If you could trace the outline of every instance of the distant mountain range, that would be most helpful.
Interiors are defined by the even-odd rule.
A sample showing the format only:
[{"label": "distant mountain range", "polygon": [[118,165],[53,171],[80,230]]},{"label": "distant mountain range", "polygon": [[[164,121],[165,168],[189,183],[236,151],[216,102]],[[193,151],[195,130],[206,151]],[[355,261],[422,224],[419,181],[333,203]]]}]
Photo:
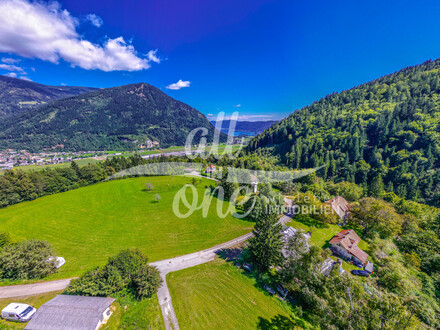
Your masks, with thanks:
[{"label": "distant mountain range", "polygon": [[[87,93],[50,102],[31,109],[20,109],[18,114],[10,115],[0,122],[0,149],[10,148],[34,151],[40,151],[44,149],[61,149],[65,151],[96,150],[124,150],[137,149],[142,145],[146,145],[156,142],[162,147],[174,145],[184,145],[189,132],[196,128],[203,127],[208,129],[208,141],[212,140],[215,129],[204,115],[192,107],[172,98],[153,86],[143,83],[96,90]],[[26,89],[32,94],[35,89],[35,85],[42,86],[37,95],[42,95],[48,100],[50,95],[57,98],[61,97],[62,91],[69,93],[87,91],[87,88],[60,88],[59,93],[55,95],[56,88],[20,81],[19,85],[25,86],[19,91],[23,94]],[[20,98],[16,92],[17,81],[10,81],[13,83],[9,93],[5,87],[3,93],[15,95],[15,104],[19,104],[26,98]],[[42,98],[34,97],[35,103]],[[226,136],[222,134],[220,139],[225,140]]]},{"label": "distant mountain range", "polygon": [[4,119],[10,116],[18,115],[28,110],[33,109],[43,104],[59,99],[80,94],[98,89],[97,88],[81,87],[53,86],[44,85],[20,79],[3,76],[0,75],[0,120]]},{"label": "distant mountain range", "polygon": [[[260,134],[265,130],[270,127],[278,121],[236,121],[235,126],[234,136],[247,135],[251,136]],[[222,123],[221,130],[223,133],[228,134],[229,127],[231,122],[230,120],[224,120]],[[217,121],[210,121],[215,126]]]}]

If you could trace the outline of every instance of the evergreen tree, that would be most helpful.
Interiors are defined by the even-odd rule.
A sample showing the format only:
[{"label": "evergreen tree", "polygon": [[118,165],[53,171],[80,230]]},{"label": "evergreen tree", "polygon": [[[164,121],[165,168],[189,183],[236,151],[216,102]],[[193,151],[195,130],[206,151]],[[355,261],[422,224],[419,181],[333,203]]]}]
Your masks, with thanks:
[{"label": "evergreen tree", "polygon": [[282,231],[282,225],[278,223],[278,215],[271,213],[264,213],[261,218],[257,222],[253,231],[254,237],[250,239],[249,251],[252,259],[261,271],[267,271],[272,266],[279,266],[283,260],[283,256],[281,250],[284,244],[282,238],[281,229]]}]

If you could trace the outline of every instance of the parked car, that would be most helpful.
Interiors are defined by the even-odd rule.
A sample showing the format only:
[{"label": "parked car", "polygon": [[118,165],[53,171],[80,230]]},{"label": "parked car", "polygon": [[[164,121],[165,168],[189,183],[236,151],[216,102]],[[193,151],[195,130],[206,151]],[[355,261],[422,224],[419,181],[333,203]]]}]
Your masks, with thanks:
[{"label": "parked car", "polygon": [[244,263],[243,265],[243,269],[246,271],[251,272],[252,270],[252,265],[248,264],[249,263]]},{"label": "parked car", "polygon": [[272,295],[274,295],[276,292],[271,288],[267,285],[266,286],[265,284],[264,289],[270,293]]},{"label": "parked car", "polygon": [[276,288],[278,292],[283,298],[287,296],[288,292],[288,290],[281,284],[277,284]]},{"label": "parked car", "polygon": [[36,309],[31,306],[27,304],[17,303],[11,303],[3,309],[1,314],[2,318],[3,318],[10,321],[23,322],[27,322],[32,318],[36,311]]},{"label": "parked car", "polygon": [[363,268],[363,264],[361,262],[353,260],[353,265],[354,265],[360,268]]},{"label": "parked car", "polygon": [[370,275],[369,273],[363,270],[353,270],[350,272],[354,275],[360,276],[367,277]]}]

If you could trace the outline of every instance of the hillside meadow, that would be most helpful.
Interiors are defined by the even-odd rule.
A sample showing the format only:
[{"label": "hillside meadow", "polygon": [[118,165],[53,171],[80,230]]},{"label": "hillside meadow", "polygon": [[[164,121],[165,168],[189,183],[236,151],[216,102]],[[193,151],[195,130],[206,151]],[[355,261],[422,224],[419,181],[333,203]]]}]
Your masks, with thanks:
[{"label": "hillside meadow", "polygon": [[[56,254],[66,259],[66,264],[55,274],[47,279],[66,278],[80,275],[86,270],[105,263],[108,258],[127,248],[138,248],[147,254],[151,261],[155,261],[198,251],[232,239],[251,231],[254,223],[234,218],[231,214],[221,220],[216,214],[216,199],[211,203],[207,218],[202,216],[202,210],[197,211],[187,218],[182,219],[175,216],[172,209],[172,205],[175,194],[181,187],[190,182],[192,178],[163,176],[134,178],[105,182],[15,205],[0,210],[0,231],[8,231],[14,241],[29,239],[46,240],[54,246]],[[200,205],[205,187],[213,184],[213,180],[204,180],[196,186]],[[148,181],[154,188],[147,192],[145,185]],[[187,197],[190,202],[192,195],[188,188]],[[156,194],[160,195],[160,200],[156,202]]]},{"label": "hillside meadow", "polygon": [[310,324],[295,315],[290,305],[281,301],[256,285],[256,279],[222,259],[216,259],[214,261],[168,274],[167,281],[180,327],[185,329],[291,329],[295,327],[309,328]]}]

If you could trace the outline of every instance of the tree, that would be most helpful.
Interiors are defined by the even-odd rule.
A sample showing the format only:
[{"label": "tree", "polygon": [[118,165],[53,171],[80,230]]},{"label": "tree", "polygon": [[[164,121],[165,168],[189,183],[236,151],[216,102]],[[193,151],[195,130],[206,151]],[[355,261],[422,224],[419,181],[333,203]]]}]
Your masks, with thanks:
[{"label": "tree", "polygon": [[152,183],[148,182],[144,184],[146,185],[145,186],[146,190],[151,192],[154,187]]},{"label": "tree", "polygon": [[162,282],[159,272],[156,267],[148,265],[148,257],[137,249],[122,250],[117,256],[109,258],[107,264],[102,267],[97,267],[88,271],[81,277],[71,281],[70,285],[66,288],[65,293],[70,294],[94,296],[107,296],[127,289],[132,290],[136,298],[141,299],[150,296],[155,293],[160,286]]},{"label": "tree", "polygon": [[350,212],[349,225],[358,226],[363,230],[364,237],[372,237],[373,233],[377,233],[384,238],[390,237],[395,235],[399,232],[403,222],[402,216],[397,213],[392,205],[382,200],[370,197],[361,199],[358,203],[352,205]]},{"label": "tree", "polygon": [[254,236],[250,240],[249,250],[252,259],[261,271],[267,271],[272,266],[277,266],[281,264],[283,260],[283,256],[281,250],[284,245],[281,232],[282,228],[281,224],[279,224],[277,215],[272,213],[264,213],[262,217],[257,222],[253,230]]},{"label": "tree", "polygon": [[161,197],[159,194],[155,194],[155,197],[154,198],[157,203],[160,201]]},{"label": "tree", "polygon": [[51,261],[55,254],[51,245],[47,242],[35,240],[26,240],[21,242],[5,246],[0,253],[0,272],[2,279],[33,279],[42,278],[52,274],[56,271],[55,260]]}]

